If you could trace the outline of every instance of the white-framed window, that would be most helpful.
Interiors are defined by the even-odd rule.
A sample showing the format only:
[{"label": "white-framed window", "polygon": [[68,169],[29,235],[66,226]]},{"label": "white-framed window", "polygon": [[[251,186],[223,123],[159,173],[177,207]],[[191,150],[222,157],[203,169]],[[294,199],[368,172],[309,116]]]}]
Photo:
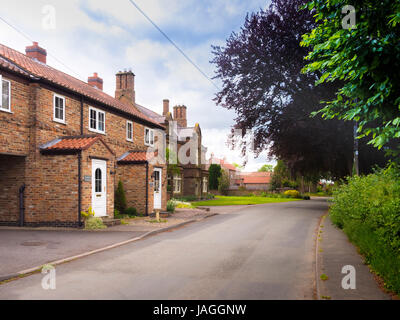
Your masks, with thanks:
[{"label": "white-framed window", "polygon": [[181,191],[182,178],[180,174],[175,174],[173,177],[173,192],[176,193],[180,193]]},{"label": "white-framed window", "polygon": [[150,146],[154,146],[154,130],[149,128],[145,128],[145,133],[144,137],[145,141],[144,140],[145,145]]},{"label": "white-framed window", "polygon": [[207,177],[203,177],[203,193],[207,193],[208,191],[208,181]]},{"label": "white-framed window", "polygon": [[11,82],[7,80],[5,80],[0,74],[0,85],[1,83],[0,90],[0,98],[1,96],[0,103],[0,110],[4,111],[11,112]]},{"label": "white-framed window", "polygon": [[126,139],[129,141],[133,141],[133,122],[131,121],[127,121],[126,124]]},{"label": "white-framed window", "polygon": [[57,122],[64,123],[65,123],[65,97],[61,96],[57,94],[54,94],[53,97],[53,120]]},{"label": "white-framed window", "polygon": [[105,112],[94,108],[93,107],[89,107],[89,130],[95,132],[105,134]]}]

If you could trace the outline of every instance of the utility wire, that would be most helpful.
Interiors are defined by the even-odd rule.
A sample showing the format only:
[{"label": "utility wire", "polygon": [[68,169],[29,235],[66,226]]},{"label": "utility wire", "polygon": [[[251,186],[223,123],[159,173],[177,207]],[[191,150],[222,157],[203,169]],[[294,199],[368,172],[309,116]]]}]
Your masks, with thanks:
[{"label": "utility wire", "polygon": [[219,90],[219,87],[213,82],[211,78],[208,77],[206,73],[202,71],[200,67],[186,54],[185,53],[166,33],[162,31],[160,27],[139,7],[133,0],[129,0],[130,3],[148,20],[165,38],[183,55],[185,59],[195,67],[205,78],[209,81]]},{"label": "utility wire", "polygon": [[[17,32],[25,38],[31,42],[33,42],[33,40],[26,34],[17,28],[2,17],[0,15],[0,20],[1,20],[6,24]],[[55,56],[48,52],[49,57],[50,56],[59,63],[69,70],[82,79],[81,75],[69,67]]]}]

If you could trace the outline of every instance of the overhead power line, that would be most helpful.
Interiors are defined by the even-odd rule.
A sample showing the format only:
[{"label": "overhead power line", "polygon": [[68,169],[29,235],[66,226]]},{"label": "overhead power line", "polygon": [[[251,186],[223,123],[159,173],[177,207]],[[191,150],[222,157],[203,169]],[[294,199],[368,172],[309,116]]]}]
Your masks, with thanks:
[{"label": "overhead power line", "polygon": [[166,33],[162,31],[160,27],[132,0],[129,0],[130,3],[148,20],[165,38],[180,52],[187,61],[191,64],[209,81],[219,90],[219,87],[214,83],[210,77],[208,77],[206,73],[202,71],[200,67],[173,41]]},{"label": "overhead power line", "polygon": [[[33,40],[29,36],[6,20],[2,17],[0,15],[0,20],[1,20],[6,24],[17,32],[25,38],[31,42],[33,42]],[[82,79],[84,79],[84,77],[82,78],[81,75],[69,67],[59,59],[55,56],[46,50],[47,51],[49,56],[50,56],[59,63],[69,70]]]}]

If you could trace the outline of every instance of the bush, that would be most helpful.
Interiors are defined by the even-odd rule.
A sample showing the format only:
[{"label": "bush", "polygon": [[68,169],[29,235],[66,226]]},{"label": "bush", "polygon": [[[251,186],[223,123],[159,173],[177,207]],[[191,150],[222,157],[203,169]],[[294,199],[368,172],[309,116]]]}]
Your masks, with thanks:
[{"label": "bush", "polygon": [[218,179],[220,178],[221,174],[221,166],[218,164],[211,164],[209,168],[209,190],[214,190],[218,189]]},{"label": "bush", "polygon": [[127,208],[124,212],[124,214],[128,215],[129,217],[133,217],[138,216],[138,212],[137,212],[136,208],[131,207]]},{"label": "bush", "polygon": [[104,224],[102,219],[98,217],[91,217],[85,220],[85,229],[90,230],[103,229],[107,227]]},{"label": "bush", "polygon": [[214,199],[215,197],[215,195],[211,193],[209,193],[205,195],[205,199]]},{"label": "bush", "polygon": [[300,195],[299,191],[295,190],[288,190],[284,192],[284,195],[291,198],[301,198]]},{"label": "bush", "polygon": [[121,213],[126,211],[127,205],[127,204],[125,192],[123,186],[121,179],[118,183],[118,186],[115,192],[114,207],[117,210]]},{"label": "bush", "polygon": [[176,207],[175,201],[171,200],[170,199],[167,203],[167,211],[173,213],[175,211],[175,207]]},{"label": "bush", "polygon": [[192,196],[188,196],[180,197],[173,200],[175,200],[179,201],[186,202],[196,201],[198,198],[194,195],[190,195]]},{"label": "bush", "polygon": [[400,275],[399,271],[400,261],[400,169],[392,165],[385,169],[380,169],[371,174],[361,177],[356,176],[347,179],[347,183],[342,185],[333,191],[333,198],[330,210],[330,216],[333,223],[344,230],[351,240],[358,246],[373,270],[384,278],[388,288],[400,293]]},{"label": "bush", "polygon": [[218,179],[218,191],[223,195],[228,195],[228,192],[230,184],[229,178],[228,174],[224,171],[222,171],[221,175]]}]

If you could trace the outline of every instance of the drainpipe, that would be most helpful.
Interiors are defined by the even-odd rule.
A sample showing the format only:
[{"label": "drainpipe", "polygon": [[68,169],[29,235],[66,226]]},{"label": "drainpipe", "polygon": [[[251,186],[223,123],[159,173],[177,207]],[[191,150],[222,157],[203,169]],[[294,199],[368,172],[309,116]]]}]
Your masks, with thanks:
[{"label": "drainpipe", "polygon": [[[82,221],[81,213],[82,209],[82,193],[81,189],[82,184],[81,169],[81,161],[82,157],[81,152],[81,150],[78,154],[78,226],[81,227],[83,226]],[[81,96],[80,103],[80,134],[83,135],[83,105],[84,101],[83,100],[83,96]]]},{"label": "drainpipe", "polygon": [[80,117],[80,134],[83,135],[83,96],[81,96],[81,102]]},{"label": "drainpipe", "polygon": [[146,192],[145,209],[145,215],[148,216],[148,171],[149,169],[148,162],[146,162]]},{"label": "drainpipe", "polygon": [[24,225],[24,219],[25,211],[24,202],[24,198],[25,184],[23,184],[19,189],[19,198],[20,216],[19,223],[20,227],[23,227]]},{"label": "drainpipe", "polygon": [[81,150],[78,154],[78,226],[81,227],[82,227],[81,206],[82,199],[81,186],[82,181],[81,180],[81,158],[82,160]]}]

